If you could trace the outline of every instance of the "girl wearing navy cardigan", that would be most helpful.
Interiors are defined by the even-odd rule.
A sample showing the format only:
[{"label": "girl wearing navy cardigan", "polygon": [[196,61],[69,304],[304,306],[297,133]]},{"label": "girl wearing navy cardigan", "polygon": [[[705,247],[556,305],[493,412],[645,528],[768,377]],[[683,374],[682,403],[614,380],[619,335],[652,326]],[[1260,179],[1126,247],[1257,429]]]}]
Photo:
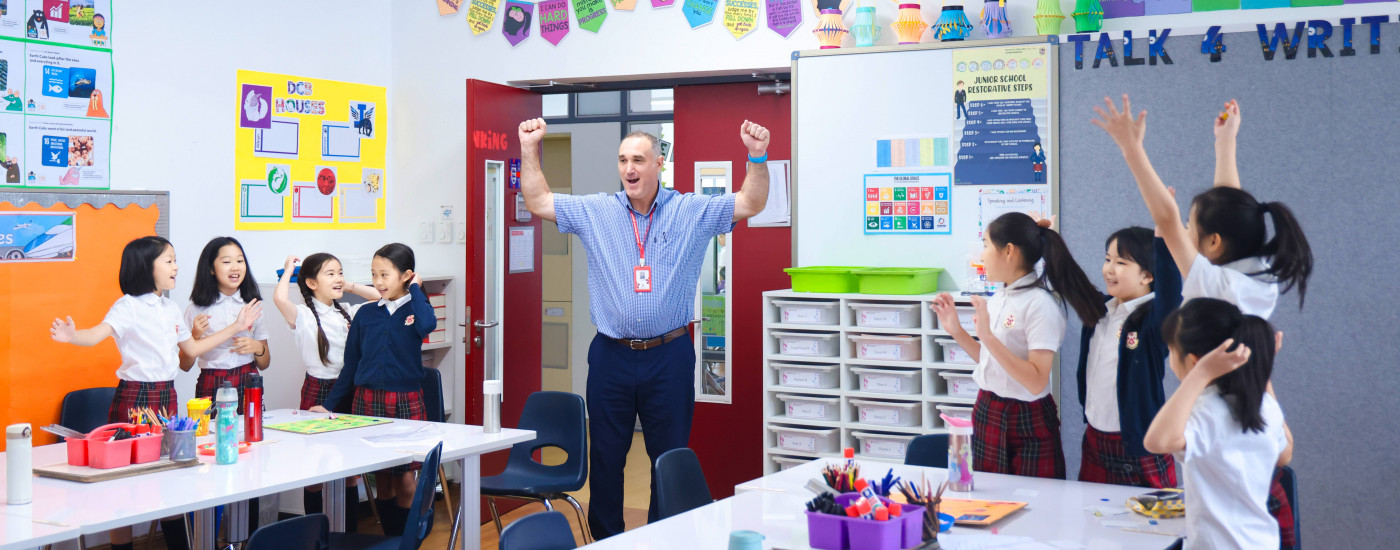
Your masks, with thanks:
[{"label": "girl wearing navy cardigan", "polygon": [[[415,262],[413,251],[406,245],[394,243],[380,248],[372,259],[373,284],[382,297],[373,307],[360,307],[351,322],[344,353],[344,365],[332,390],[322,406],[312,407],[313,412],[333,411],[353,391],[352,414],[427,421],[422,397],[421,382],[424,376],[421,354],[422,340],[437,327],[436,313],[420,287],[420,280],[414,272]],[[380,472],[375,476],[378,496],[377,507],[385,534],[391,536],[402,535],[416,487],[416,478],[413,472],[421,468],[420,462]]]},{"label": "girl wearing navy cardigan", "polygon": [[1107,314],[1096,324],[1082,328],[1078,375],[1078,390],[1087,425],[1083,441],[1079,481],[1160,488],[1176,486],[1177,478],[1173,456],[1152,454],[1144,448],[1143,437],[1165,401],[1163,380],[1168,349],[1162,338],[1161,322],[1181,304],[1182,279],[1162,238],[1154,238],[1152,231],[1141,227],[1130,227],[1117,231],[1107,239],[1103,273],[1106,285]]}]

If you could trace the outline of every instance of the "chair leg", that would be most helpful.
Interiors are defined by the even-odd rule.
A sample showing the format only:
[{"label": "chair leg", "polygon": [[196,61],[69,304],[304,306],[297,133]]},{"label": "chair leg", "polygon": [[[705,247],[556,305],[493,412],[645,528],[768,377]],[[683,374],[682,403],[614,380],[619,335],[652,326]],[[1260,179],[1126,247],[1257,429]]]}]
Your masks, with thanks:
[{"label": "chair leg", "polygon": [[563,498],[570,503],[575,510],[580,524],[581,532],[583,536],[585,545],[589,544],[593,542],[588,524],[580,503],[568,494],[563,494]]},{"label": "chair leg", "polygon": [[148,550],[153,550],[154,546],[154,538],[159,524],[159,520],[151,521],[145,543],[145,548]]},{"label": "chair leg", "polygon": [[364,486],[371,508],[376,520],[376,522],[382,524],[381,517],[377,509],[377,496],[375,495],[374,486],[368,483],[366,476],[362,475],[357,476],[360,484]]},{"label": "chair leg", "polygon": [[541,498],[539,499],[547,511],[553,511],[553,507],[548,498]]},{"label": "chair leg", "polygon": [[503,529],[500,518],[494,498],[488,496],[487,501],[499,536]]},{"label": "chair leg", "polygon": [[455,510],[450,493],[450,488],[448,483],[444,466],[439,463],[439,481],[442,487],[445,503],[448,510]]}]

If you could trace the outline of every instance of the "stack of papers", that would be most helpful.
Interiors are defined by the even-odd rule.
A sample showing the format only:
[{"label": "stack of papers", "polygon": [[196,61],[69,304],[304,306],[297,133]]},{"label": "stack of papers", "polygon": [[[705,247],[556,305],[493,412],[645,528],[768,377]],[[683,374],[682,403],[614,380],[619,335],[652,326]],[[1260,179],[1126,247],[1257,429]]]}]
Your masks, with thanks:
[{"label": "stack of papers", "polygon": [[361,437],[362,441],[371,446],[378,447],[391,447],[403,449],[429,449],[441,441],[445,432],[440,428],[430,425],[424,425],[417,427],[405,427],[370,436]]}]

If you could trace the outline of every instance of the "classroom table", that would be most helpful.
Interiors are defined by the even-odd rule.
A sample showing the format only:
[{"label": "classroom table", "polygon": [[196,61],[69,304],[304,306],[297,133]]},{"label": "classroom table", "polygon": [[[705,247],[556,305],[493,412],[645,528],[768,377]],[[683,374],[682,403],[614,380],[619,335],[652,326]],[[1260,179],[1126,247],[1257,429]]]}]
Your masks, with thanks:
[{"label": "classroom table", "polygon": [[[944,497],[1024,501],[1028,506],[995,524],[997,535],[1029,537],[1052,548],[1123,549],[1168,548],[1185,530],[1184,519],[1158,520],[1158,525],[1151,525],[1147,518],[1131,513],[1098,517],[1084,508],[1092,506],[1123,510],[1127,497],[1149,492],[1142,488],[982,473],[975,474],[975,490],[970,493],[945,492]],[[790,469],[737,485],[735,496],[592,544],[587,549],[705,549],[727,547],[729,532],[748,529],[763,534],[765,549],[809,550],[805,503],[815,495],[803,487],[809,479],[820,478],[821,467],[838,459],[819,459]],[[911,480],[926,476],[931,483],[940,484],[946,477],[946,470],[858,460],[863,477],[881,479],[893,467],[895,475]],[[955,526],[949,533],[964,535],[993,533],[990,528]],[[1154,530],[1163,534],[1147,534],[1102,524],[1106,522],[1128,522],[1143,530]]]},{"label": "classroom table", "polygon": [[81,532],[78,525],[54,522],[41,518],[54,512],[55,504],[47,502],[36,501],[26,505],[13,506],[6,504],[0,505],[0,550],[11,550],[26,549],[76,539]]},{"label": "classroom table", "polygon": [[[198,466],[88,484],[39,477],[35,479],[32,518],[71,526],[75,532],[48,533],[36,526],[26,537],[8,517],[1,524],[0,541],[13,542],[15,547],[31,547],[120,527],[138,525],[169,516],[193,512],[196,517],[190,529],[197,550],[214,548],[213,509],[219,505],[234,504],[259,496],[323,483],[325,508],[335,530],[343,530],[344,477],[419,461],[431,446],[404,448],[378,447],[365,444],[360,437],[430,425],[442,432],[444,463],[450,459],[461,462],[464,480],[460,497],[461,529],[457,534],[468,549],[479,547],[479,455],[500,450],[534,438],[533,431],[505,429],[495,434],[483,434],[482,427],[395,419],[389,424],[311,435],[265,430],[264,443],[241,455],[237,464],[225,466],[214,464],[214,456],[201,456]],[[49,445],[34,448],[34,465],[54,464],[67,460],[64,445]],[[265,425],[321,416],[315,413],[280,410],[267,412]],[[199,443],[213,441],[208,436]]]}]

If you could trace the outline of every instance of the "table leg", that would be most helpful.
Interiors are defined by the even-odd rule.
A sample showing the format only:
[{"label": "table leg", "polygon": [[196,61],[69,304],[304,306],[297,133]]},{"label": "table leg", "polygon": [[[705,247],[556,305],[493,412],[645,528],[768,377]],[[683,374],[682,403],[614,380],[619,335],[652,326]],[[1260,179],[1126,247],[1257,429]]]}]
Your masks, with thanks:
[{"label": "table leg", "polygon": [[345,479],[335,479],[322,484],[323,512],[328,518],[330,525],[330,530],[334,532],[346,532],[346,526],[345,508],[346,490]]},{"label": "table leg", "polygon": [[216,542],[215,524],[216,508],[197,509],[193,514],[193,520],[190,525],[190,532],[195,550],[214,550]]},{"label": "table leg", "polygon": [[[459,508],[456,523],[460,523],[460,528],[453,531],[453,535],[460,538],[461,544],[460,548],[471,550],[480,550],[481,529],[480,520],[480,455],[470,455],[460,460],[461,474],[461,488],[459,492]],[[460,547],[455,544],[450,544],[449,549],[454,550]]]},{"label": "table leg", "polygon": [[248,522],[249,508],[247,499],[225,505],[225,510],[224,521],[227,525],[228,543],[240,543],[248,540],[250,534],[248,531]]}]

